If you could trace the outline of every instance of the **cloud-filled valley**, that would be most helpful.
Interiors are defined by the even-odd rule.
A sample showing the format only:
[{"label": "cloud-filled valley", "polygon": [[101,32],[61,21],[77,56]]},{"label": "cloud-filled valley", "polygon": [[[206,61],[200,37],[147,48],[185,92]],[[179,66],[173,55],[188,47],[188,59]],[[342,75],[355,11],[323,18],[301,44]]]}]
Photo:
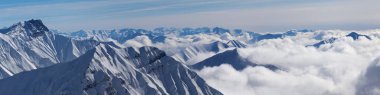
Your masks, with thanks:
[{"label": "cloud-filled valley", "polygon": [[380,16],[379,7],[380,0],[230,0],[1,0],[0,7],[0,43],[0,95],[380,95]]},{"label": "cloud-filled valley", "polygon": [[[249,66],[240,71],[235,69],[229,64],[239,64],[237,63],[228,63],[212,67],[206,67],[200,70],[196,70],[199,75],[206,80],[208,84],[225,94],[230,95],[234,94],[249,95],[276,95],[280,94],[285,95],[354,95],[361,92],[368,84],[365,79],[369,75],[376,76],[376,70],[367,70],[367,68],[372,68],[370,64],[374,59],[378,57],[380,49],[380,42],[378,30],[351,31],[343,30],[310,30],[305,32],[294,30],[284,33],[279,37],[275,38],[268,37],[263,40],[257,41],[251,40],[261,36],[256,36],[252,33],[244,31],[240,34],[233,30],[227,30],[230,31],[221,34],[213,33],[202,33],[182,36],[177,34],[167,34],[164,42],[151,43],[149,37],[143,36],[139,36],[126,42],[125,44],[134,45],[131,41],[140,42],[136,46],[141,46],[141,44],[158,47],[168,52],[173,52],[173,56],[177,58],[179,52],[184,52],[184,54],[193,54],[187,59],[191,61],[181,61],[189,65],[196,64],[191,60],[197,60],[196,63],[236,47],[227,47],[219,51],[211,51],[201,47],[205,47],[209,44],[216,41],[226,43],[231,40],[237,40],[249,46],[245,48],[237,48],[240,58],[247,60],[252,63],[257,64],[269,64],[281,68],[274,71],[264,67],[258,66]],[[332,42],[327,42],[319,47],[311,46],[321,41],[325,41],[332,38],[337,38]],[[352,32],[359,33],[355,36],[347,36]],[[223,59],[218,60],[232,60],[227,57]],[[371,38],[364,37],[359,35],[365,35]],[[176,30],[179,31],[186,31],[184,30]]]}]

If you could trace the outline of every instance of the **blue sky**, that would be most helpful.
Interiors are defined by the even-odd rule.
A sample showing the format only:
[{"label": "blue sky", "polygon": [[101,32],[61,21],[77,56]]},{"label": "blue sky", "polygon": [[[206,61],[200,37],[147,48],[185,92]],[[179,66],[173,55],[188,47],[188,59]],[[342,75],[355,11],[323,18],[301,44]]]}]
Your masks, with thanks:
[{"label": "blue sky", "polygon": [[379,28],[380,22],[380,14],[378,5],[380,2],[375,0],[341,0],[337,1],[331,0],[263,0],[258,1],[250,0],[0,0],[0,26],[5,27],[9,26],[17,22],[32,19],[41,19],[48,27],[62,31],[76,31],[82,29],[107,29],[130,28],[142,28],[151,29],[157,27],[201,27],[205,26],[212,27],[216,26],[230,28],[239,28],[256,32],[280,32],[292,29],[334,29],[355,30],[374,29]]}]

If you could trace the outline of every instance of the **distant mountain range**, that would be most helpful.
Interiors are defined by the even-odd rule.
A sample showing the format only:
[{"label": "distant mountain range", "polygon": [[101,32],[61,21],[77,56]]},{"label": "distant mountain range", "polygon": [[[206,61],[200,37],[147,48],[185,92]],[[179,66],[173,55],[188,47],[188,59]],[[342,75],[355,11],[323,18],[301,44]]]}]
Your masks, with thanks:
[{"label": "distant mountain range", "polygon": [[[313,46],[318,48],[323,45],[328,44],[334,43],[338,38],[329,38],[331,39],[327,39],[319,42],[312,45],[308,45],[310,46]],[[371,38],[369,36],[356,33],[357,32],[352,32],[350,33],[344,37],[349,37],[353,39],[354,40],[358,40],[360,36],[361,37],[362,37],[366,39],[371,40]]]}]

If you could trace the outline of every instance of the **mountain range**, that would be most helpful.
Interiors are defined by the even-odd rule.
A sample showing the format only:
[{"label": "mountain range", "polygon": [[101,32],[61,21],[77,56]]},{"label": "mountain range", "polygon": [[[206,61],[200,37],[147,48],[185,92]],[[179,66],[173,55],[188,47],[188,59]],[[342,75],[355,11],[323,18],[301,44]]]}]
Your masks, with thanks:
[{"label": "mountain range", "polygon": [[[41,20],[31,20],[17,23],[6,28],[0,29],[0,95],[7,95],[99,95],[143,95],[147,94],[172,95],[221,95],[221,92],[207,84],[207,82],[195,72],[207,67],[215,67],[224,64],[228,64],[238,71],[242,70],[248,67],[254,67],[258,66],[266,68],[273,71],[282,70],[282,67],[270,64],[260,64],[249,60],[241,54],[243,48],[251,48],[258,44],[269,44],[277,39],[298,39],[304,37],[310,38],[311,42],[305,42],[304,46],[317,49],[322,46],[328,44],[332,44],[337,40],[344,38],[349,38],[355,41],[362,38],[371,40],[371,36],[366,35],[353,32],[347,34],[330,37],[326,37],[323,33],[305,29],[303,30],[292,30],[282,33],[258,33],[237,29],[231,30],[218,27],[184,28],[157,28],[153,30],[137,29],[128,28],[124,29],[106,30],[82,30],[74,32],[62,32],[50,30]],[[136,41],[137,43],[148,42],[143,46],[135,46],[130,41]]]},{"label": "mountain range", "polygon": [[192,95],[217,95],[222,94],[206,84],[204,80],[195,73],[182,64],[170,57],[166,56],[164,52],[154,47],[142,47],[137,49],[132,47],[126,48],[115,47],[105,44],[100,44],[75,60],[65,63],[61,63],[53,66],[21,73],[9,78],[3,79],[0,83],[0,90],[2,94],[7,95],[13,94],[22,95],[28,94],[41,95],[95,95],[99,94],[114,95],[159,94],[170,95],[174,94],[185,95],[185,94]]},{"label": "mountain range", "polygon": [[203,79],[185,65],[175,60],[171,57],[167,56],[165,52],[153,47],[147,47],[135,48],[131,47],[125,48],[112,42],[102,42],[90,39],[74,39],[66,36],[55,34],[43,25],[42,20],[31,20],[18,23],[8,28],[1,30],[1,64],[1,74],[4,79],[0,80],[0,94],[5,95],[23,95],[27,94],[38,95],[53,95],[58,94],[65,95],[72,94],[76,95],[81,94],[89,95],[100,94],[114,95],[137,94],[189,94],[218,95],[222,93],[207,85]]}]

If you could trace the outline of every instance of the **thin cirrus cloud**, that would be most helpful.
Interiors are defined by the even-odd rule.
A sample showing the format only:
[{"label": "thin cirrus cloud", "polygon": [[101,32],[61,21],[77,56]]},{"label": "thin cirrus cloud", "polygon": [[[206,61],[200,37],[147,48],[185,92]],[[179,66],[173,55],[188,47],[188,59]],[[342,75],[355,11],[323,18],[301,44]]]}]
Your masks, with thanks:
[{"label": "thin cirrus cloud", "polygon": [[131,27],[134,28],[147,28],[149,29],[157,27],[194,27],[211,26],[209,27],[219,26],[229,28],[241,28],[257,32],[277,32],[284,31],[295,28],[326,29],[352,29],[357,30],[378,28],[380,20],[378,17],[380,13],[376,12],[380,7],[375,5],[377,1],[331,1],[327,0],[319,1],[311,1],[293,0],[289,1],[267,0],[261,1],[239,0],[210,0],[206,1],[200,0],[185,0],[181,1],[173,0],[160,1],[156,0],[75,0],[65,0],[61,1],[53,0],[27,1],[6,1],[0,4],[0,18],[3,18],[0,26],[8,26],[16,22],[34,18],[43,20],[49,27],[65,31],[74,31],[82,29],[107,29]]}]

